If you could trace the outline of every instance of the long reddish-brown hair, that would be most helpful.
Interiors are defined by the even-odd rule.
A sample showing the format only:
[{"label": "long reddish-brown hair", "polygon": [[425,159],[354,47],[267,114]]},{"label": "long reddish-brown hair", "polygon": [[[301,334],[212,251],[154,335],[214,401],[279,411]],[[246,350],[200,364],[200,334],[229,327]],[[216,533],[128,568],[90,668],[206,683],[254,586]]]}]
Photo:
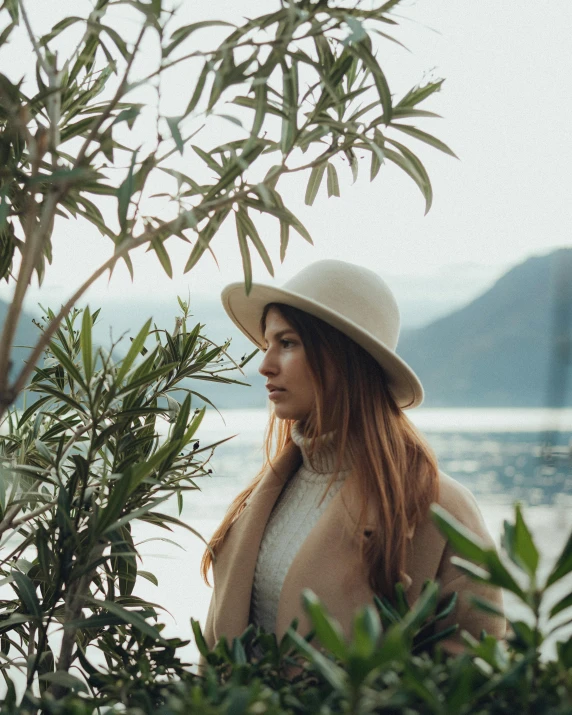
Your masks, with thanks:
[{"label": "long reddish-brown hair", "polygon": [[[335,328],[308,313],[284,304],[273,303],[266,306],[261,323],[263,333],[268,311],[274,307],[301,338],[312,377],[316,410],[305,423],[304,433],[313,444],[322,431],[325,413],[335,430],[337,450],[336,471],[349,458],[356,480],[361,506],[356,526],[357,533],[366,534],[371,530],[370,538],[360,539],[363,561],[366,567],[371,588],[377,594],[393,597],[395,584],[402,579],[405,567],[407,541],[412,529],[426,516],[430,505],[438,497],[438,464],[433,451],[393,398],[385,371],[363,348]],[[292,421],[278,419],[271,413],[265,440],[266,460],[261,471],[246,488],[234,499],[203,556],[201,567],[203,577],[208,584],[208,571],[228,532],[267,468],[291,440]],[[334,404],[324,405],[326,374],[333,370],[336,382]],[[334,482],[335,474],[327,487]]]}]

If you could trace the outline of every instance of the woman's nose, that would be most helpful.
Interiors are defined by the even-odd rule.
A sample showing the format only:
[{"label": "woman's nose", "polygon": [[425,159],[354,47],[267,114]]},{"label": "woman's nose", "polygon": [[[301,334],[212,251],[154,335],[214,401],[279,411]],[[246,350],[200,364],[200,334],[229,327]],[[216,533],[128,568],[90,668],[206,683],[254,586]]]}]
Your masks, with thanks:
[{"label": "woman's nose", "polygon": [[272,375],[276,374],[276,366],[274,360],[273,360],[271,351],[267,350],[261,363],[258,369],[259,373],[266,377]]}]

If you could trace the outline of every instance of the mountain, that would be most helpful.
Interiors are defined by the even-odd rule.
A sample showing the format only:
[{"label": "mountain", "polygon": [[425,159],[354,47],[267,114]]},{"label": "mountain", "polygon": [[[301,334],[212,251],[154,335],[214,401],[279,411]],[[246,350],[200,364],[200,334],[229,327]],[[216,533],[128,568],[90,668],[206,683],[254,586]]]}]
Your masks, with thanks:
[{"label": "mountain", "polygon": [[[426,392],[425,407],[511,407],[572,406],[572,379],[568,358],[572,350],[572,249],[560,249],[546,255],[532,257],[508,271],[489,289],[466,305],[422,327],[402,331],[397,351],[419,375]],[[150,315],[159,327],[173,325],[179,306],[151,298],[147,301],[103,303],[93,341],[105,346],[110,344],[110,330],[114,339],[126,331],[132,337]],[[251,388],[234,385],[220,385],[196,380],[188,382],[191,388],[206,396],[220,408],[265,407],[265,379],[257,373],[258,355],[247,367],[245,376],[226,374],[252,384]],[[219,300],[198,299],[190,301],[195,321],[206,324],[205,332],[212,340],[221,342],[232,337],[231,355],[238,357],[251,350],[251,345],[226,316]],[[28,345],[35,341],[36,330],[29,315],[23,315],[15,344]],[[7,304],[0,302],[0,328],[4,321]],[[408,324],[415,325],[415,316],[409,313]],[[26,351],[19,351],[15,359],[23,359]],[[129,345],[127,337],[118,346]],[[430,298],[434,303],[439,297],[433,294]],[[443,294],[447,294],[448,286],[443,286]],[[400,304],[408,301],[400,296]]]},{"label": "mountain", "polygon": [[487,291],[466,306],[424,327],[403,333],[397,351],[418,374],[426,390],[425,406],[517,407],[572,406],[569,357],[572,325],[571,317],[572,307],[572,249],[560,249],[547,255],[531,257],[505,274]]}]

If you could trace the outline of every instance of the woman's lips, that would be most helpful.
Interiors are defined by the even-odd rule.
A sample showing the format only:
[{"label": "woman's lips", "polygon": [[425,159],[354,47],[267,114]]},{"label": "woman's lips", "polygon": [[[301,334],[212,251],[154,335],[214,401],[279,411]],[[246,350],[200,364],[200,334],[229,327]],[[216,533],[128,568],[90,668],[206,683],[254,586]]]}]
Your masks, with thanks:
[{"label": "woman's lips", "polygon": [[269,391],[269,392],[268,396],[270,400],[272,400],[276,399],[285,392],[287,391],[283,389],[274,388]]}]

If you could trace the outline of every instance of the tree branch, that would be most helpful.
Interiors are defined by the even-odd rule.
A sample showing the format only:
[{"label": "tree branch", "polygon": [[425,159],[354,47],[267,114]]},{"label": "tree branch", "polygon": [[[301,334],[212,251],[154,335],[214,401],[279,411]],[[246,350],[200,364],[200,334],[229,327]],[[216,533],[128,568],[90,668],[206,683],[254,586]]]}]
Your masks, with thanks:
[{"label": "tree branch", "polygon": [[40,48],[32,29],[23,0],[18,0],[21,12],[29,38],[33,46],[35,53],[42,68],[46,73],[49,79],[51,78],[52,72],[44,57],[41,52]]},{"label": "tree branch", "polygon": [[[157,236],[163,235],[166,230],[172,235],[180,231],[183,226],[183,215],[190,212],[186,211],[173,220],[164,224],[153,230],[148,230],[139,237],[125,240],[117,249],[113,256],[101,265],[72,295],[56,316],[45,329],[18,376],[12,387],[4,391],[5,397],[0,390],[0,419],[10,403],[6,400],[11,396],[16,396],[24,387],[36,364],[63,320],[81,297],[96,280],[108,270],[113,269],[117,262],[131,251],[150,242]],[[193,209],[202,213],[218,207],[233,203],[246,196],[250,190],[246,189],[237,192],[232,195],[206,201]]]}]

